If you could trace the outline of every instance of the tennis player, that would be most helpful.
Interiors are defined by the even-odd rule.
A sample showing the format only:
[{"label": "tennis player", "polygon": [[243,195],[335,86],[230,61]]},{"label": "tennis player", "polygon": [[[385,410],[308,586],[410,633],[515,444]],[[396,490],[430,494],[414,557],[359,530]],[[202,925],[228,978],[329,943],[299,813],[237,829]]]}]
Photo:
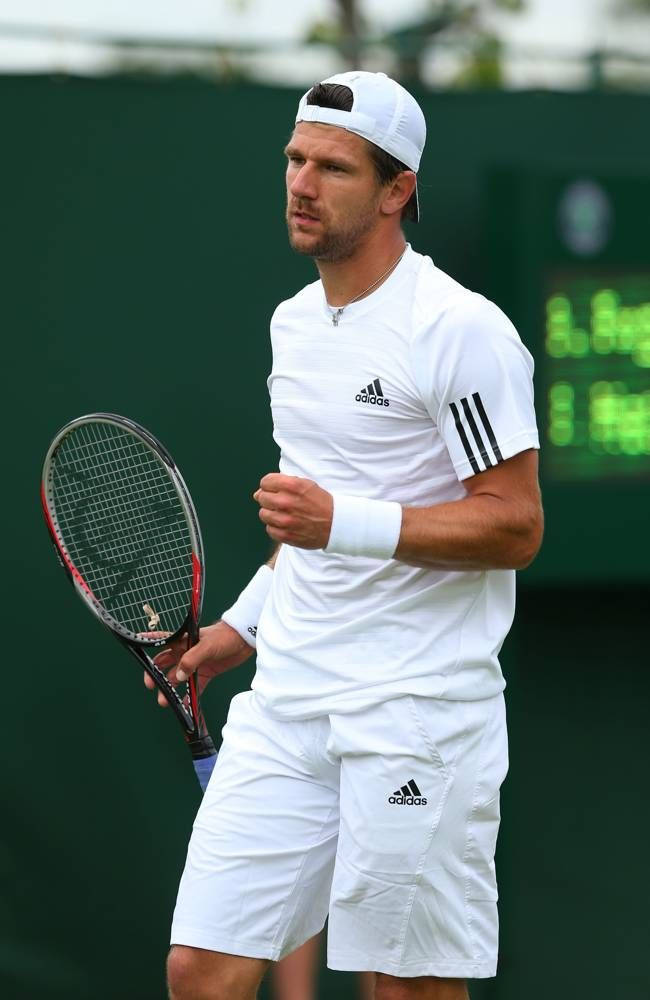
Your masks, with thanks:
[{"label": "tennis player", "polygon": [[251,689],[232,700],[219,758],[194,826],[173,920],[168,975],[172,1000],[252,1000],[268,965],[291,953],[328,923],[328,963],[331,969],[374,972],[376,1000],[465,1000],[468,978],[494,977],[497,963],[497,897],[494,856],[499,818],[499,790],[507,769],[507,738],[499,652],[514,615],[515,570],[531,563],[542,535],[531,358],[508,319],[490,301],[464,288],[405,242],[402,218],[418,219],[417,173],[425,142],[425,119],[413,96],[384,74],[349,72],[332,77],[303,96],[287,149],[287,224],[292,248],[314,258],[320,278],[277,308],[271,322],[274,365],[268,382],[281,471],[264,475],[254,497],[267,532],[280,546],[273,564],[262,567],[221,621],[203,630],[199,644],[182,656],[178,645],[157,658],[175,683],[197,669],[208,678],[245,659],[257,646],[257,672]]}]

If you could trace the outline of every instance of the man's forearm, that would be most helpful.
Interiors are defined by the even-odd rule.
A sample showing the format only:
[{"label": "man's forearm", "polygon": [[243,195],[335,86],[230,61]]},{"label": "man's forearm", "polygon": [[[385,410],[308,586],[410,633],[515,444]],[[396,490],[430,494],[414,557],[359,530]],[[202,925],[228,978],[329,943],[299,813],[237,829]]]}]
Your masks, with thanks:
[{"label": "man's forearm", "polygon": [[405,563],[426,568],[437,567],[462,570],[509,569],[522,569],[531,562],[539,548],[542,532],[542,515],[540,506],[527,500],[517,503],[486,494],[482,494],[435,506],[423,508],[404,507],[400,536],[394,558]]},{"label": "man's forearm", "polygon": [[[342,499],[309,480],[273,473],[265,475],[253,497],[260,505],[260,516],[270,537],[276,542],[307,549],[326,549],[337,553],[396,559],[410,565],[468,570],[524,568],[532,561],[541,543],[543,518],[537,474],[537,453],[533,448],[527,450],[464,482],[467,497],[459,500],[429,507],[400,507],[397,502],[359,499],[357,503],[337,506]],[[337,525],[337,512],[344,520]],[[337,549],[330,544],[333,535]]]}]

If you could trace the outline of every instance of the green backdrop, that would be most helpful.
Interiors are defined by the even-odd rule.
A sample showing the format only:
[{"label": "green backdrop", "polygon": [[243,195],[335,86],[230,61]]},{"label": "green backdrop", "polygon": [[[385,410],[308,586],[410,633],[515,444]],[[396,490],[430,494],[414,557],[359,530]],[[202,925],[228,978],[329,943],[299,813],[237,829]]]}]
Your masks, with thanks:
[{"label": "green backdrop", "polygon": [[[3,299],[6,512],[7,516],[3,741],[4,803],[0,842],[0,995],[7,1000],[162,1000],[168,923],[199,792],[174,720],[155,708],[136,667],[65,586],[41,521],[37,490],[42,458],[53,432],[69,418],[91,410],[121,411],[151,428],[177,458],[200,511],[208,562],[207,606],[215,616],[236,595],[268,550],[250,495],[262,474],[276,468],[265,381],[269,366],[268,321],[275,304],[313,277],[312,264],[289,253],[284,232],[282,147],[290,132],[297,93],[243,85],[218,87],[195,80],[0,79],[3,130],[0,181],[4,197],[0,251]],[[604,574],[573,589],[522,581],[517,622],[504,650],[511,734],[511,772],[504,790],[504,820],[499,850],[502,932],[499,979],[474,987],[473,998],[648,997],[644,872],[648,819],[643,743],[647,700],[647,572],[612,586]],[[489,250],[482,239],[486,175],[495,166],[523,167],[549,158],[567,169],[649,169],[648,99],[643,97],[534,94],[426,95],[421,96],[429,124],[429,144],[421,175],[422,225],[410,233],[415,245],[468,285],[490,292]],[[249,685],[253,667],[244,667],[214,684],[206,699],[212,731],[219,733],[231,694]],[[323,973],[323,995],[354,996],[354,977]],[[638,559],[647,566],[647,542],[640,538]]]}]

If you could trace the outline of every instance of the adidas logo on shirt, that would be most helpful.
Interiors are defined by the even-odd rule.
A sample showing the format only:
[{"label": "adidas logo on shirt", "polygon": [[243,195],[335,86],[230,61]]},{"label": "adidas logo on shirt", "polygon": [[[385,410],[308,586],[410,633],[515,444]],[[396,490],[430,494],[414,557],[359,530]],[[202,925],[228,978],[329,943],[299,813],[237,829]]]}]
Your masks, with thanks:
[{"label": "adidas logo on shirt", "polygon": [[384,395],[379,378],[376,378],[359,392],[355,397],[356,401],[368,404],[389,407],[390,402]]},{"label": "adidas logo on shirt", "polygon": [[423,797],[414,779],[410,779],[410,781],[388,797],[388,803],[398,805],[420,805],[424,806],[428,803],[426,797]]}]

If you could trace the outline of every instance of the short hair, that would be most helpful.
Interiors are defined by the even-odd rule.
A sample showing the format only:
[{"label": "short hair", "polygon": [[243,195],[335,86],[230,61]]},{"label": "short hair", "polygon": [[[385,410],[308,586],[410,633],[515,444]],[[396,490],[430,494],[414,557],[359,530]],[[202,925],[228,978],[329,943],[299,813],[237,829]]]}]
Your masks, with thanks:
[{"label": "short hair", "polygon": [[[353,106],[353,94],[351,89],[345,85],[329,83],[317,83],[309,91],[306,98],[306,104],[350,112]],[[372,142],[368,141],[369,150],[377,179],[382,186],[389,183],[395,179],[400,172],[411,170],[408,166]],[[409,200],[403,208],[401,218],[410,221],[417,221],[417,197],[415,189]]]}]

